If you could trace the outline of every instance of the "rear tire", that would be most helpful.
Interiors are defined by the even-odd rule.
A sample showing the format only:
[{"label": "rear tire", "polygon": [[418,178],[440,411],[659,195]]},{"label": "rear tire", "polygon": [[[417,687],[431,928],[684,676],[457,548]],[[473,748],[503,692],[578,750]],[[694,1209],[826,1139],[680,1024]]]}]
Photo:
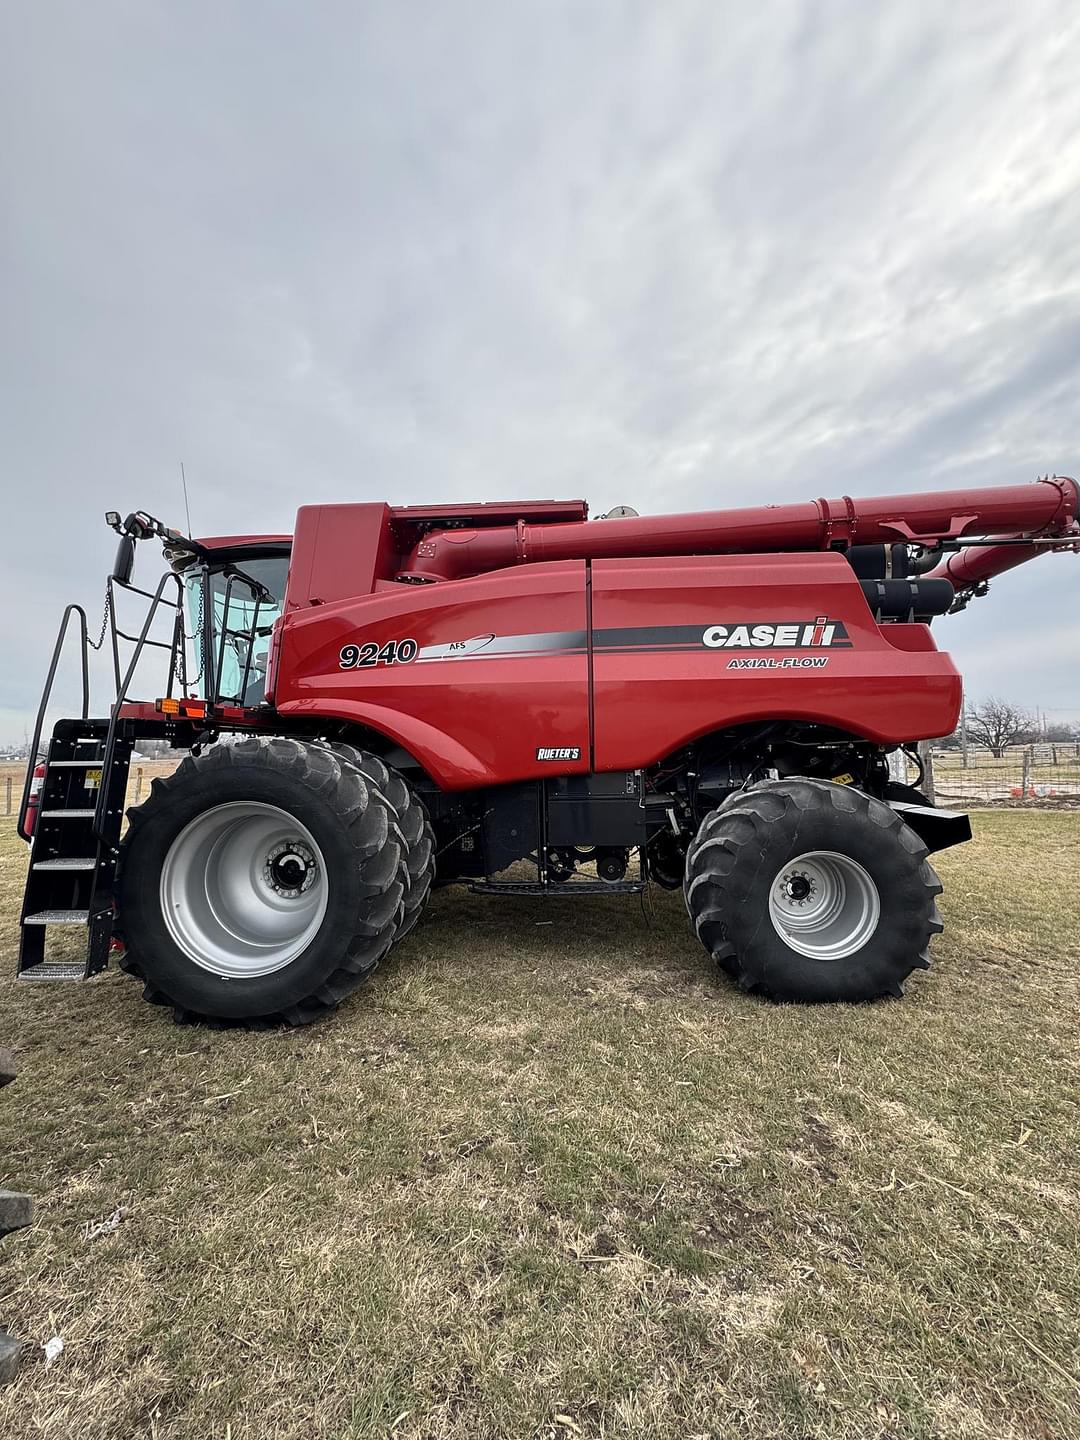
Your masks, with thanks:
[{"label": "rear tire", "polygon": [[251,1024],[306,1024],[335,1007],[372,972],[394,940],[405,893],[400,871],[404,843],[393,808],[374,786],[326,749],[285,737],[260,737],[214,747],[200,757],[185,759],[172,776],[154,782],[148,801],[131,812],[121,858],[119,909],[128,952],[126,965],[146,980],[146,998],[173,1007],[177,1020],[200,1019]]},{"label": "rear tire", "polygon": [[352,765],[376,786],[394,808],[404,841],[403,862],[404,904],[395,940],[402,940],[416,926],[427,901],[435,874],[435,837],[426,807],[401,774],[375,755],[343,742],[331,742],[330,747],[341,760]]},{"label": "rear tire", "polygon": [[854,788],[807,778],[764,782],[734,796],[705,818],[688,852],[684,896],[696,934],[716,961],[743,989],[790,1001],[859,1001],[903,993],[902,983],[914,969],[929,967],[929,939],[943,928],[934,900],[943,887],[926,859],[927,847],[888,805]]}]

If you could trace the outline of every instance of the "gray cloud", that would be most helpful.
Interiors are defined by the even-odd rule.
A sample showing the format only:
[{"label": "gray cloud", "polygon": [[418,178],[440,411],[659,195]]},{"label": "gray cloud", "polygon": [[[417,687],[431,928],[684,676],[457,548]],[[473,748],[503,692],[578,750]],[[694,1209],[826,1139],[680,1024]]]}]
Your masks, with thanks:
[{"label": "gray cloud", "polygon": [[[1080,366],[1080,91],[1080,15],[1062,0],[1023,5],[692,4],[296,6],[46,4],[7,8],[0,37],[0,273],[4,287],[0,382],[6,515],[0,739],[19,734],[63,600],[96,605],[112,545],[99,520],[107,505],[179,516],[177,462],[187,462],[196,531],[289,530],[298,502],[374,497],[405,501],[585,494],[597,510],[622,501],[645,511],[830,494],[1014,481],[1076,468]],[[940,628],[975,692],[993,689],[1080,716],[1076,615],[1080,561],[1051,557],[999,581],[990,600]]]}]

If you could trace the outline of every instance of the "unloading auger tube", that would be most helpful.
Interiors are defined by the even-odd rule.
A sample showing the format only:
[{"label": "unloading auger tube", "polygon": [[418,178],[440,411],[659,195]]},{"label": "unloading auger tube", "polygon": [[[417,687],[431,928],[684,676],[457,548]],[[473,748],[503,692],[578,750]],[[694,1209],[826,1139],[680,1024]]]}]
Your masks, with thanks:
[{"label": "unloading auger tube", "polygon": [[[522,564],[558,560],[826,550],[860,544],[905,542],[929,546],[970,536],[1051,537],[1072,533],[1080,506],[1080,487],[1069,477],[1045,477],[1032,484],[854,499],[850,497],[756,507],[620,519],[617,523],[518,524],[512,527],[431,531],[420,540],[402,567],[399,578],[416,581],[446,580]],[[1017,562],[1006,547],[998,557],[1011,565]]]}]

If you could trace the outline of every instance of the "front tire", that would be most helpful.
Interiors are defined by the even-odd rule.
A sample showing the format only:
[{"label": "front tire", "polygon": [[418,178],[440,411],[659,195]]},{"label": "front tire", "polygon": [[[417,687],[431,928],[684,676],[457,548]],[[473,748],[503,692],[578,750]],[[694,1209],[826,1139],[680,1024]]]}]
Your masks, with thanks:
[{"label": "front tire", "polygon": [[417,924],[428,899],[435,873],[435,835],[425,805],[402,775],[374,754],[347,743],[334,741],[329,746],[341,760],[353,766],[377,787],[394,809],[404,842],[402,857],[403,906],[395,936],[396,941],[405,938]]},{"label": "front tire", "polygon": [[173,1007],[179,1018],[304,1025],[338,1005],[372,971],[394,940],[405,894],[400,872],[404,843],[394,811],[376,787],[326,749],[285,737],[261,737],[215,747],[197,758],[187,758],[172,776],[154,783],[149,800],[129,813],[129,828],[122,847],[119,907],[131,968],[145,979],[147,998]]},{"label": "front tire", "polygon": [[744,989],[787,1001],[862,1001],[901,993],[903,982],[914,969],[929,967],[929,939],[943,928],[934,900],[943,887],[926,858],[928,848],[889,806],[854,788],[816,780],[790,779],[764,782],[734,796],[705,818],[688,852],[684,895],[695,932],[712,956]]}]

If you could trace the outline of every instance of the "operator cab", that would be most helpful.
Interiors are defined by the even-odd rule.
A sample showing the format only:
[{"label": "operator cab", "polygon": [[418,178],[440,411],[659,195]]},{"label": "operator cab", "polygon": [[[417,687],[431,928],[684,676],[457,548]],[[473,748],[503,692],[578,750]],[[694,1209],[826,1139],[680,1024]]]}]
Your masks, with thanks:
[{"label": "operator cab", "polygon": [[213,703],[230,703],[253,707],[263,703],[273,627],[281,613],[290,559],[291,537],[221,537],[198,542],[199,554],[187,549],[166,550],[167,559],[184,581],[187,634],[189,638],[189,673],[204,682],[197,687]]}]

